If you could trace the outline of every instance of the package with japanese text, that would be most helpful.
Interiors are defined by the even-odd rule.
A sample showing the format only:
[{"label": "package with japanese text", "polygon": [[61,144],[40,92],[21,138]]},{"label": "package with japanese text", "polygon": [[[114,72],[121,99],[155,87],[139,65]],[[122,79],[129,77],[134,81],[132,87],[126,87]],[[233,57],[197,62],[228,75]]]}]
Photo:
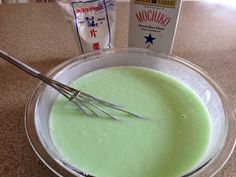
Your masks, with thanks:
[{"label": "package with japanese text", "polygon": [[170,54],[172,50],[173,43],[180,10],[181,6],[181,0],[130,0],[129,31],[129,37],[128,41],[129,47],[133,47],[146,48],[163,53]]},{"label": "package with japanese text", "polygon": [[62,8],[66,15],[66,18],[70,20],[74,26],[75,34],[77,36],[80,48],[82,53],[84,53],[105,48],[112,48],[113,46],[114,31],[115,23],[115,0],[57,0],[58,3]]}]

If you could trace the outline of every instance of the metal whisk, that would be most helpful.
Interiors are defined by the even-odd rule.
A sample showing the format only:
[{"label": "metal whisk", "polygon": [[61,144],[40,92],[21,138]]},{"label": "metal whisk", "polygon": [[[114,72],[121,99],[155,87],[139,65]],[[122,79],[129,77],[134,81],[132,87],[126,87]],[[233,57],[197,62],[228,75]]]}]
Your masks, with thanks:
[{"label": "metal whisk", "polygon": [[19,68],[32,76],[33,76],[39,79],[48,85],[49,85],[55,89],[63,95],[70,101],[76,105],[82,112],[88,115],[94,115],[100,117],[101,117],[101,113],[106,115],[110,118],[118,120],[118,118],[117,118],[106,111],[105,109],[101,108],[101,105],[109,107],[128,114],[137,118],[143,118],[143,117],[128,111],[122,108],[121,107],[111,103],[90,95],[81,91],[63,84],[55,80],[51,79],[38,71],[34,69],[12,56],[1,50],[0,51],[0,57]]}]

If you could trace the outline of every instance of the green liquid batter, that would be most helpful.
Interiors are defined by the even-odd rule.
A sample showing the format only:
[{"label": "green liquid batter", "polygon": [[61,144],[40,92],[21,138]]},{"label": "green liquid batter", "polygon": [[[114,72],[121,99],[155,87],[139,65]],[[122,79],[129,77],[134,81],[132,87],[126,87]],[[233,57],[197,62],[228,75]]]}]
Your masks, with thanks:
[{"label": "green liquid batter", "polygon": [[62,96],[54,103],[51,114],[50,121],[50,130],[52,138],[57,148],[67,161],[82,170],[98,177],[178,177],[189,171],[197,162],[206,150],[210,138],[211,128],[208,111],[195,93],[180,82],[173,79],[166,75],[156,71],[139,67],[113,67],[92,72],[83,76],[74,82],[73,86],[93,95],[116,104],[124,106],[128,110],[148,118],[144,120],[132,117],[116,111],[112,113],[122,121],[117,121],[105,118],[89,117],[81,113]]}]

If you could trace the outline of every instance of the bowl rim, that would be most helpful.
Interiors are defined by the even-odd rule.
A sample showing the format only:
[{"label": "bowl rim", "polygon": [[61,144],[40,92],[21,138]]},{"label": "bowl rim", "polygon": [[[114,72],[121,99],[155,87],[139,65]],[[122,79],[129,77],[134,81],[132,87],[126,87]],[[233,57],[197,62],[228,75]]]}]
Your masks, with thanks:
[{"label": "bowl rim", "polygon": [[[195,175],[196,171],[198,175],[204,175],[207,169],[211,169],[210,176],[214,176],[226,163],[229,159],[234,150],[236,143],[236,118],[234,110],[231,103],[226,94],[224,90],[220,87],[218,83],[210,77],[208,73],[198,66],[180,57],[176,56],[167,55],[162,53],[155,52],[150,50],[137,48],[116,48],[114,49],[106,49],[98,51],[92,52],[77,56],[62,63],[56,66],[48,72],[47,76],[54,78],[53,77],[63,68],[68,66],[72,63],[76,61],[80,60],[79,64],[95,58],[98,58],[105,54],[118,53],[140,53],[150,55],[155,57],[159,57],[173,60],[184,65],[198,73],[206,79],[208,83],[210,83],[219,95],[223,103],[225,113],[229,115],[227,120],[228,128],[225,141],[226,142],[223,146],[221,152],[215,157],[214,157],[197,169],[183,176],[184,177]],[[38,136],[36,128],[34,119],[35,111],[39,95],[44,90],[46,86],[43,82],[39,82],[37,86],[29,98],[25,108],[24,121],[25,129],[28,140],[31,146],[37,155],[44,164],[52,171],[59,176],[76,176],[76,173],[82,176],[90,176],[84,172],[74,168],[65,162],[63,161],[59,161],[48,154],[41,142]],[[68,171],[73,168],[74,174]]]}]

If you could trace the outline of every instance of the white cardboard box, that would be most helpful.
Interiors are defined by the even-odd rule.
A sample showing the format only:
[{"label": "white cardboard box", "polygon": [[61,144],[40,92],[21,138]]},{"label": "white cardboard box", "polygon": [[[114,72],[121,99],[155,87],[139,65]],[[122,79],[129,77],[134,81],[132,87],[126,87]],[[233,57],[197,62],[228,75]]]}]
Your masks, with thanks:
[{"label": "white cardboard box", "polygon": [[147,48],[151,50],[157,51],[162,53],[171,54],[174,38],[181,6],[181,0],[130,0],[129,33],[129,38],[128,43],[129,47]]}]

